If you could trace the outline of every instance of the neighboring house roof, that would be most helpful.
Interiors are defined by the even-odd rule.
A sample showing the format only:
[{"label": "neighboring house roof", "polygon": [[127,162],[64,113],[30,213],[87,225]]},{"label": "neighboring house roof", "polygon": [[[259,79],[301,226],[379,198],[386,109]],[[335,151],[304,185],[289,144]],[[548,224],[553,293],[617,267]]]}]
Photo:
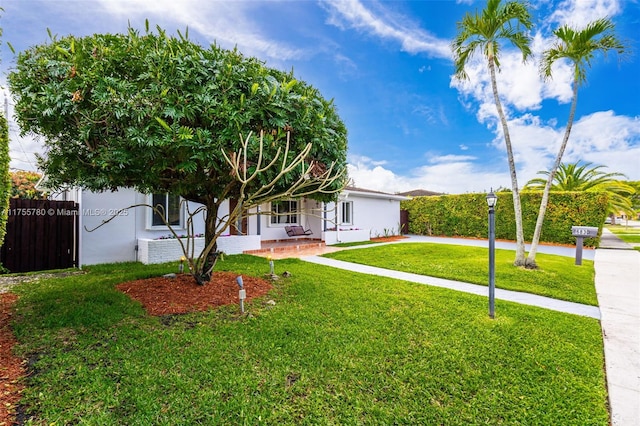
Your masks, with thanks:
[{"label": "neighboring house roof", "polygon": [[357,195],[362,197],[384,199],[400,201],[406,200],[409,198],[400,194],[392,194],[379,191],[370,190],[351,186],[348,186],[341,192],[340,197],[341,199],[345,199],[349,197],[349,194]]},{"label": "neighboring house roof", "polygon": [[443,195],[445,194],[441,193],[420,189],[416,189],[418,190],[414,190],[398,193],[398,195],[401,195],[409,197],[428,196],[436,196]]}]

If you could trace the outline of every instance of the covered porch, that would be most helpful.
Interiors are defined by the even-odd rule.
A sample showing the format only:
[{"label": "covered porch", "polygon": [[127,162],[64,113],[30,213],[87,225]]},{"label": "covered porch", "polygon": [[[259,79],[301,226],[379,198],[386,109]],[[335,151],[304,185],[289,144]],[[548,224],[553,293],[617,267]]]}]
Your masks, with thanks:
[{"label": "covered porch", "polygon": [[264,257],[270,257],[273,259],[278,259],[318,255],[335,251],[340,250],[340,248],[336,247],[327,246],[323,240],[311,238],[294,238],[296,239],[278,240],[270,240],[262,241],[260,249],[243,251],[243,253]]}]

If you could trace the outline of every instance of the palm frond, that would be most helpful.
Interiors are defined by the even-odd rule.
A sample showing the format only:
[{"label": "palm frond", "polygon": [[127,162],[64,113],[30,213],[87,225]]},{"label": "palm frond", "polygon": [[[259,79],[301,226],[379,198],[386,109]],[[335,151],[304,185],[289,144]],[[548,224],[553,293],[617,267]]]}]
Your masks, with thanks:
[{"label": "palm frond", "polygon": [[531,17],[526,5],[519,1],[510,1],[503,4],[501,0],[489,0],[481,13],[468,13],[457,23],[458,33],[451,45],[454,58],[456,78],[465,79],[467,75],[464,69],[469,60],[477,51],[481,51],[488,61],[492,61],[498,69],[500,66],[499,55],[501,47],[501,42],[506,42],[514,46],[521,51],[524,63],[531,54],[531,39],[527,31],[532,28]]},{"label": "palm frond", "polygon": [[552,65],[559,60],[567,60],[573,65],[575,84],[583,84],[586,80],[586,72],[595,56],[600,53],[606,57],[609,51],[614,51],[621,55],[627,52],[626,46],[615,36],[613,23],[609,19],[603,18],[588,23],[583,29],[579,30],[567,25],[560,26],[553,33],[557,38],[550,48],[543,52],[540,68],[541,75],[546,79],[552,78]]}]

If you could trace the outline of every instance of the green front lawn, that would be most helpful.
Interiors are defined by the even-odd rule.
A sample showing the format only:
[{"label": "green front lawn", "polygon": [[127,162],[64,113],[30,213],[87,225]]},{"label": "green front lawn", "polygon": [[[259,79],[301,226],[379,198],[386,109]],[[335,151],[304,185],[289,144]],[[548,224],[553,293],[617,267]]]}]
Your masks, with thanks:
[{"label": "green front lawn", "polygon": [[[247,304],[248,316],[240,316],[238,306],[166,318],[148,317],[139,305],[113,288],[119,282],[169,272],[176,265],[144,266],[135,263],[90,267],[86,275],[37,281],[15,288],[20,295],[13,327],[20,342],[20,354],[29,358],[31,371],[23,399],[32,424],[149,425],[203,424],[334,425],[378,424],[471,425],[609,425],[601,330],[597,320],[496,300],[496,320],[488,319],[486,298],[422,285],[348,272],[291,259],[275,261],[276,273],[291,272],[291,278],[279,280],[269,297]],[[218,267],[246,275],[262,276],[269,271],[266,259],[249,256],[228,256]],[[275,307],[265,303],[269,298],[276,302]]]},{"label": "green front lawn", "polygon": [[631,235],[625,234],[618,234],[617,236],[624,241],[628,243],[640,243],[640,234],[635,234]]},{"label": "green front lawn", "polygon": [[613,233],[618,235],[621,234],[633,234],[640,235],[640,227],[630,227],[622,225],[607,225],[606,228]]},{"label": "green front lawn", "polygon": [[[330,258],[418,274],[484,285],[488,285],[488,248],[426,243],[399,243],[367,248],[340,251],[324,255]],[[496,287],[509,290],[526,292],[569,301],[597,306],[597,300],[594,282],[594,270],[593,261],[583,259],[581,266],[576,266],[574,258],[537,253],[536,260],[539,270],[529,270],[512,266],[515,256],[515,251],[497,249],[496,254]]]}]

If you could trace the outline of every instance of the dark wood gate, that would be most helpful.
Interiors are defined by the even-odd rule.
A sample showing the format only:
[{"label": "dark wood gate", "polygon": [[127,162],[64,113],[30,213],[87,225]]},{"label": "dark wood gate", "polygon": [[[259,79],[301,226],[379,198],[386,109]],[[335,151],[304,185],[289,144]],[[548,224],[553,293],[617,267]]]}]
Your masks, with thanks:
[{"label": "dark wood gate", "polygon": [[409,232],[409,212],[406,210],[401,210],[400,213],[400,220],[401,234],[408,234]]},{"label": "dark wood gate", "polygon": [[3,266],[11,272],[22,272],[69,268],[77,266],[78,235],[78,204],[72,201],[10,199],[9,211],[6,234],[4,243],[0,249],[0,260]]}]

